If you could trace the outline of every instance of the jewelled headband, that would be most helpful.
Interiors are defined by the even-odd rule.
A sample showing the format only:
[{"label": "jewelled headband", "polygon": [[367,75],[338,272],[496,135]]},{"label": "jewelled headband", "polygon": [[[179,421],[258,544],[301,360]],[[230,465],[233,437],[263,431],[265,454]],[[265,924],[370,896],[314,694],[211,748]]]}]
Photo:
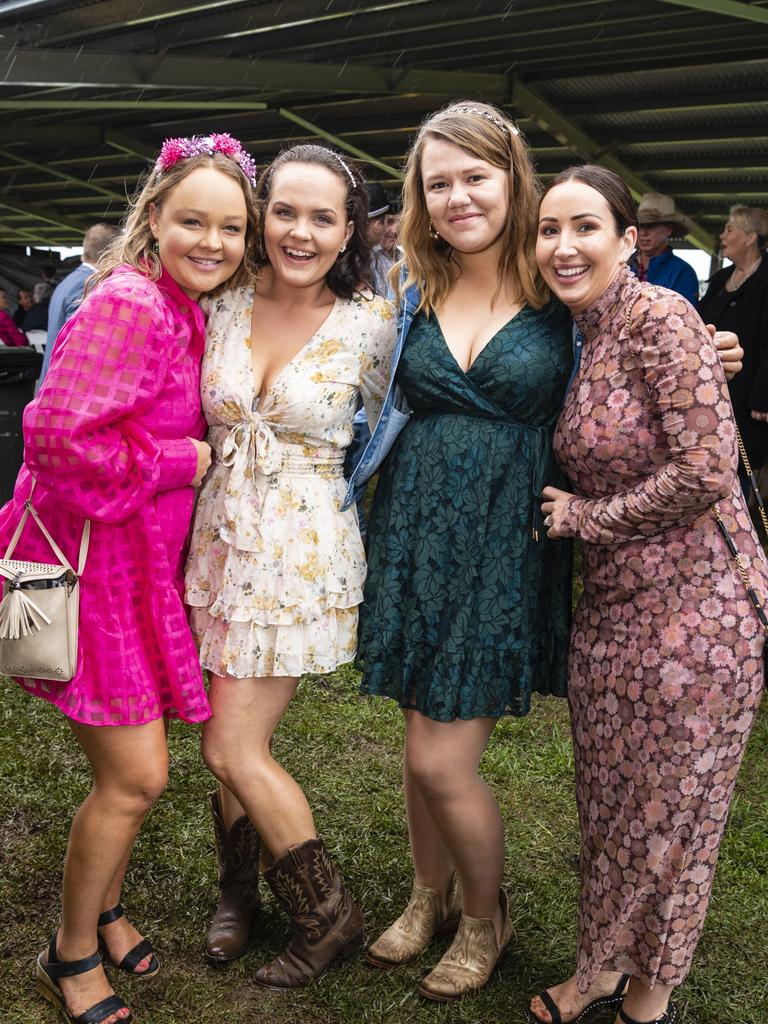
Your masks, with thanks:
[{"label": "jewelled headband", "polygon": [[226,156],[239,165],[253,187],[256,185],[257,166],[251,155],[246,151],[238,140],[226,133],[216,133],[206,136],[197,136],[165,139],[155,166],[155,172],[159,176],[166,172],[178,162],[200,155],[212,156],[216,153]]},{"label": "jewelled headband", "polygon": [[439,120],[455,113],[472,114],[481,117],[497,126],[504,131],[507,131],[514,135],[520,135],[519,129],[513,123],[504,121],[490,111],[468,105],[457,105],[440,112],[434,120]]}]

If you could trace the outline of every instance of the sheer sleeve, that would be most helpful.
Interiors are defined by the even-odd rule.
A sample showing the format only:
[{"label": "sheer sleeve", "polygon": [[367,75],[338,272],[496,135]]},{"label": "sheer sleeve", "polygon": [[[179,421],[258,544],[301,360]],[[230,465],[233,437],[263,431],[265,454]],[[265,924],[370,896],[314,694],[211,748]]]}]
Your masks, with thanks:
[{"label": "sheer sleeve", "polygon": [[652,536],[668,528],[690,522],[718,500],[730,494],[734,477],[735,427],[723,371],[714,345],[695,311],[686,302],[667,293],[645,293],[635,304],[629,342],[640,354],[648,401],[661,424],[668,448],[666,460],[638,484],[622,492],[599,499],[575,498],[570,501],[561,529],[567,536],[576,536],[589,543],[608,544]]},{"label": "sheer sleeve", "polygon": [[24,418],[25,461],[33,475],[67,507],[81,515],[103,522],[120,522],[134,513],[157,491],[191,484],[196,468],[196,448],[189,439],[157,440],[138,419],[162,389],[172,352],[173,334],[169,313],[159,306],[151,284],[136,274],[113,275],[92,293],[64,328],[49,372],[37,399],[27,408]]},{"label": "sheer sleeve", "polygon": [[372,304],[372,316],[375,320],[361,363],[360,380],[360,392],[369,426],[372,432],[377,422],[388,390],[392,359],[397,337],[397,323],[394,305],[389,301],[378,298]]}]

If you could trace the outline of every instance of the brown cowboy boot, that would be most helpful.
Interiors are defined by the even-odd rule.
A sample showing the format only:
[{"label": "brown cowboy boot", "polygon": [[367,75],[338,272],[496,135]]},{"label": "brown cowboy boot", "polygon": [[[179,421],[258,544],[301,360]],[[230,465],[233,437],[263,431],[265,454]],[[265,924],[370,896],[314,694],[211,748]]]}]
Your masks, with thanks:
[{"label": "brown cowboy boot", "polygon": [[228,831],[225,827],[218,790],[209,794],[214,823],[218,857],[220,894],[218,906],[207,934],[206,951],[208,958],[221,962],[233,960],[243,955],[247,949],[255,916],[261,905],[258,887],[260,836],[245,815],[236,820]]},{"label": "brown cowboy boot", "polygon": [[456,931],[461,913],[461,895],[458,877],[454,874],[449,881],[447,897],[436,890],[414,881],[411,897],[403,913],[365,952],[365,960],[372,965],[387,970],[415,959],[428,947],[436,936],[447,936]]},{"label": "brown cowboy boot", "polygon": [[364,941],[363,920],[360,910],[346,890],[339,872],[333,863],[321,839],[314,839],[289,848],[288,852],[263,873],[277,901],[290,917],[293,927],[293,935],[286,949],[270,963],[259,968],[253,979],[256,984],[273,989],[289,989],[297,987],[320,975],[329,967],[336,956],[348,957],[361,947]]}]

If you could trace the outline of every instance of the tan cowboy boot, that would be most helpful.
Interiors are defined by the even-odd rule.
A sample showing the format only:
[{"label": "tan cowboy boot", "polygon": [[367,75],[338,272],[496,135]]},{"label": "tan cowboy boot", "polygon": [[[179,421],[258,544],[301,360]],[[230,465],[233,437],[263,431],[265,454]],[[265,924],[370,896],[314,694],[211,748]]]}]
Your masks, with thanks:
[{"label": "tan cowboy boot", "polygon": [[503,919],[501,938],[497,940],[495,924],[493,918],[477,918],[462,914],[456,935],[450,947],[433,971],[424,978],[418,988],[418,993],[426,998],[440,1002],[453,1001],[484,986],[487,982],[510,941],[512,934],[512,929],[506,893],[501,889],[499,898]]},{"label": "tan cowboy boot", "polygon": [[216,791],[208,794],[213,816],[218,858],[220,894],[218,906],[207,934],[206,953],[209,959],[222,962],[233,960],[243,955],[248,947],[254,919],[260,907],[260,897],[258,888],[260,837],[248,818],[243,816],[236,820],[228,831],[222,815],[219,793]]},{"label": "tan cowboy boot", "polygon": [[346,890],[341,876],[320,839],[314,839],[289,848],[288,852],[265,870],[264,877],[278,902],[289,915],[293,926],[292,938],[283,953],[257,971],[253,979],[256,984],[273,989],[289,989],[298,987],[325,972],[337,956],[345,958],[357,951],[364,943],[363,920],[360,910]]},{"label": "tan cowboy boot", "polygon": [[411,897],[403,913],[366,951],[365,958],[369,964],[387,970],[415,959],[427,948],[436,936],[446,936],[452,933],[458,925],[461,913],[461,897],[458,879],[454,873],[449,882],[447,899],[435,889],[424,886],[414,880]]}]

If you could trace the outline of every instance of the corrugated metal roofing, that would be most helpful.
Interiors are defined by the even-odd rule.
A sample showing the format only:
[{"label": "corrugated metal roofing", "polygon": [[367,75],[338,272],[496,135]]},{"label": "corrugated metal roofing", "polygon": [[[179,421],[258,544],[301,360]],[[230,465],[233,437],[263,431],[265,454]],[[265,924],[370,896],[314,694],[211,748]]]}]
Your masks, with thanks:
[{"label": "corrugated metal roofing", "polygon": [[684,0],[351,0],[199,0],[185,5],[165,0],[8,0],[0,5],[0,105],[4,118],[0,150],[0,242],[75,242],[93,220],[118,219],[136,178],[165,136],[226,129],[242,137],[262,164],[287,141],[331,137],[361,160],[369,178],[393,182],[419,120],[437,107],[459,96],[483,98],[504,105],[518,118],[545,177],[580,159],[599,158],[624,171],[634,188],[668,191],[712,239],[733,201],[768,205],[768,0],[721,5]]}]

